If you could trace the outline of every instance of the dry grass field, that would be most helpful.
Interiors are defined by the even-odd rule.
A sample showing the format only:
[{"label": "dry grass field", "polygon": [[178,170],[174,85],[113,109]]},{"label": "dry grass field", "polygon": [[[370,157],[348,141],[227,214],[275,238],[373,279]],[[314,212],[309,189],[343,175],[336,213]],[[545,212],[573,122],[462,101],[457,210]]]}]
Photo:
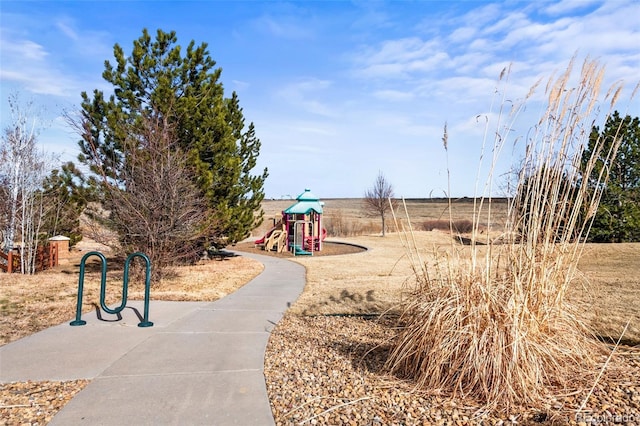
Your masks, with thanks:
[{"label": "dry grass field", "polygon": [[[365,209],[362,199],[342,199],[330,198],[320,200],[325,203],[323,219],[329,237],[341,237],[376,234],[381,232],[381,221],[379,216],[370,216]],[[425,223],[432,223],[436,221],[460,220],[472,221],[474,213],[474,200],[469,198],[452,200],[451,210],[447,201],[443,199],[406,199],[406,209],[415,230],[422,230]],[[262,204],[265,213],[263,224],[254,230],[251,236],[262,236],[273,224],[274,219],[278,220],[281,216],[281,212],[295,202],[295,200],[265,200]],[[492,211],[491,220],[487,218],[488,204],[484,206],[478,222],[484,225],[488,224],[499,229],[506,219],[506,200],[497,199],[492,201]],[[387,221],[387,230],[393,230],[394,226],[390,216]],[[405,217],[404,208],[401,216]]]},{"label": "dry grass field", "polygon": [[[51,326],[70,320],[75,317],[78,286],[79,264],[87,250],[73,251],[69,261],[57,267],[31,276],[0,273],[0,345],[7,343]],[[196,301],[214,301],[236,290],[261,272],[263,267],[260,263],[250,259],[239,256],[223,260],[213,260],[197,265],[175,269],[174,276],[152,287],[152,300]],[[87,260],[84,288],[83,307],[85,313],[99,305],[100,283],[99,262],[97,257],[93,256]],[[108,268],[107,277],[107,303],[119,304],[122,288],[123,261],[110,257],[106,251]],[[141,301],[144,297],[144,278],[132,275],[129,285],[129,299]],[[91,243],[86,241],[79,246],[86,247]]]},{"label": "dry grass field", "polygon": [[[413,274],[410,263],[401,246],[398,234],[392,233],[385,237],[373,236],[350,237],[347,241],[373,248],[367,252],[351,255],[312,258],[296,256],[295,260],[307,268],[307,286],[304,293],[291,309],[292,313],[305,315],[344,314],[377,314],[396,309],[404,289],[412,285]],[[569,296],[580,308],[581,313],[599,335],[611,339],[618,339],[628,320],[629,325],[624,337],[627,343],[640,344],[640,306],[638,302],[640,289],[640,244],[589,244],[586,248],[584,256],[579,265],[584,276],[574,284],[574,290]],[[421,255],[426,263],[432,261],[435,252],[451,245],[451,237],[442,231],[418,231],[415,235],[418,246],[422,247]]]},{"label": "dry grass field", "polygon": [[[302,296],[292,308],[293,313],[305,315],[332,314],[378,314],[396,308],[404,288],[412,283],[412,268],[398,233],[392,232],[380,238],[380,218],[367,216],[359,199],[325,199],[324,218],[329,240],[347,242],[371,248],[369,252],[352,255],[309,258],[299,257],[294,259],[306,266],[308,284]],[[600,336],[609,339],[618,339],[627,322],[629,326],[622,339],[627,342],[640,345],[640,243],[623,244],[587,244],[579,265],[582,276],[574,284],[574,291],[569,296],[579,307],[582,314]],[[465,250],[446,230],[424,231],[423,224],[449,220],[460,221],[473,220],[474,204],[472,199],[453,200],[451,211],[445,199],[418,199],[406,200],[407,211],[424,261],[428,262],[437,250],[441,251],[446,249]],[[279,217],[280,212],[292,204],[292,200],[269,200],[262,202],[266,221],[251,236],[261,236],[269,227],[271,217]],[[501,229],[506,217],[506,201],[493,200],[491,218],[487,219],[485,204],[479,223],[488,225],[493,231]],[[346,229],[345,235],[337,235],[331,231]],[[402,210],[401,220],[406,224],[405,214]],[[386,221],[393,226],[393,221]]]},{"label": "dry grass field", "polygon": [[625,343],[633,345],[640,345],[640,243],[626,243],[622,244],[590,244],[585,247],[585,251],[579,265],[579,269],[584,275],[584,282],[575,284],[575,293],[569,296],[575,299],[582,312],[589,321],[597,333],[608,339],[615,339],[619,338],[625,325],[629,322],[627,331],[623,337]]},{"label": "dry grass field", "polygon": [[[352,398],[368,402],[379,417],[396,423],[406,407],[398,402],[414,403],[423,399],[409,397],[411,386],[397,380],[390,382],[386,374],[370,365],[363,374],[358,366],[364,356],[362,340],[366,338],[368,347],[374,348],[376,339],[388,337],[389,329],[373,339],[371,325],[363,323],[362,314],[378,314],[397,311],[404,290],[413,286],[413,270],[398,232],[389,232],[385,238],[380,236],[380,219],[364,214],[359,199],[326,199],[325,204],[325,225],[329,231],[328,240],[366,246],[369,250],[357,253],[306,257],[284,256],[304,265],[307,271],[307,284],[303,293],[290,310],[283,328],[276,328],[267,356],[265,367],[277,424],[288,424],[295,418],[304,419],[307,402],[300,400],[305,409],[290,407],[283,411],[279,401],[292,391],[286,384],[290,377],[283,376],[278,385],[279,370],[294,368],[282,351],[293,351],[285,342],[294,330],[299,342],[319,342],[329,337],[321,324],[329,317],[326,327],[334,327],[339,321],[341,341],[326,344],[344,346],[346,339],[356,342],[353,347],[360,361],[344,356],[345,349],[319,353],[320,358],[343,357],[345,374],[374,376],[374,387],[382,386],[379,398],[398,398],[382,407],[370,396],[371,388],[365,386],[360,391],[366,393]],[[579,307],[581,316],[592,325],[596,333],[606,339],[617,339],[628,322],[628,327],[623,339],[628,351],[636,354],[640,341],[640,244],[586,245],[579,269],[583,275],[569,296]],[[74,319],[79,260],[86,249],[76,253],[69,263],[32,277],[0,274],[0,346],[47,327]],[[212,260],[195,266],[175,269],[175,276],[153,287],[151,300],[216,300],[247,282],[262,270],[261,264],[239,256],[222,261]],[[426,222],[447,221],[450,215],[447,203],[441,200],[407,200],[407,207],[422,260],[428,264],[434,260],[434,255],[449,250],[469,250],[446,231],[440,230],[424,231],[422,225]],[[253,250],[252,239],[261,236],[269,227],[269,219],[293,203],[290,199],[264,201],[265,223],[254,231],[251,238],[234,248],[240,250]],[[93,304],[98,302],[99,285],[97,268],[89,265],[85,287],[85,309],[93,309]],[[109,259],[109,276],[110,302],[119,299],[122,265],[117,260]],[[453,203],[452,220],[471,220],[473,216],[473,201],[465,199]],[[48,412],[40,407],[38,417],[33,419],[30,408],[10,409],[10,415],[23,421],[36,421],[60,408],[56,405]],[[310,369],[318,368],[319,359],[311,357],[312,350],[306,346],[295,349],[290,358],[299,360],[303,352]],[[495,202],[490,227],[499,229],[505,217],[505,203]],[[7,403],[16,388],[15,384],[0,388],[0,399]],[[132,283],[131,298],[142,298],[142,284]],[[23,394],[24,388],[39,387],[38,382],[17,386]],[[64,387],[56,387],[58,393],[72,393]],[[338,403],[328,399],[322,403],[330,407]],[[393,386],[393,394],[385,390],[384,386]],[[321,392],[329,391],[324,384]],[[278,352],[275,358],[268,354]]]}]

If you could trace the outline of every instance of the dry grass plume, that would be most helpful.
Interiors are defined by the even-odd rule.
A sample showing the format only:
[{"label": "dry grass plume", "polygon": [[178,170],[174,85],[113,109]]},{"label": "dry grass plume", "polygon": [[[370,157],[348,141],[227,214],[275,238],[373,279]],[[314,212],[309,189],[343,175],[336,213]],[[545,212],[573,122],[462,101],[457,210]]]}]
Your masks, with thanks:
[{"label": "dry grass plume", "polygon": [[[507,410],[519,404],[540,405],[552,395],[590,386],[597,372],[597,361],[604,348],[593,336],[566,297],[570,286],[578,277],[576,270],[593,215],[599,203],[601,185],[590,187],[579,185],[581,174],[590,175],[598,155],[608,163],[615,157],[615,149],[603,153],[598,141],[593,157],[584,163],[582,157],[588,143],[603,76],[603,67],[594,61],[587,60],[582,68],[578,85],[572,88],[573,61],[557,79],[550,79],[547,89],[548,107],[528,136],[524,161],[520,169],[517,190],[510,203],[508,218],[499,244],[492,244],[489,236],[477,232],[483,224],[476,220],[471,246],[464,250],[453,247],[430,264],[423,262],[414,243],[410,226],[403,229],[404,244],[414,266],[416,284],[406,298],[400,322],[401,328],[387,362],[388,369],[399,376],[411,379],[420,388],[473,399],[489,408]],[[496,130],[493,152],[500,152],[509,137],[510,124]],[[477,211],[491,208],[491,199],[481,199],[476,206]],[[513,107],[512,114],[518,114],[521,107]],[[604,173],[598,180],[603,184],[607,177]],[[476,244],[483,239],[487,246]]]}]

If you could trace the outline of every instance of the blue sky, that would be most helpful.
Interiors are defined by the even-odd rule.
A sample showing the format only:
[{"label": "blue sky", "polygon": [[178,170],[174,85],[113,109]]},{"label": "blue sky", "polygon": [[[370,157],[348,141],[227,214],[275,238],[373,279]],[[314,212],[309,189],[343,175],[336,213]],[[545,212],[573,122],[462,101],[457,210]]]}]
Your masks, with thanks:
[{"label": "blue sky", "polygon": [[[42,121],[39,139],[44,149],[68,160],[77,157],[77,137],[61,117],[63,111],[77,111],[82,91],[112,90],[101,78],[105,60],[113,61],[113,45],[118,42],[127,53],[144,28],[177,31],[178,43],[185,46],[192,40],[208,43],[210,55],[222,69],[222,82],[228,95],[236,90],[247,121],[253,122],[262,144],[259,166],[270,168],[264,192],[271,199],[298,195],[306,187],[322,198],[362,196],[381,170],[398,196],[413,197],[477,195],[477,178],[486,118],[495,119],[489,112],[498,77],[503,68],[511,63],[511,74],[506,92],[511,100],[523,97],[534,82],[563,70],[573,55],[577,55],[577,69],[587,56],[600,60],[606,67],[605,86],[622,79],[627,83],[619,110],[640,117],[640,102],[625,102],[640,77],[640,2],[633,0],[592,1],[588,0],[539,1],[323,1],[319,2],[211,1],[0,1],[0,110],[3,129],[10,121],[7,97],[16,91],[24,103],[33,99]],[[523,135],[534,123],[540,97],[533,99],[513,130]],[[518,148],[506,152],[495,174],[500,175],[520,159]],[[448,156],[443,149],[442,139],[445,121],[448,129]]]}]

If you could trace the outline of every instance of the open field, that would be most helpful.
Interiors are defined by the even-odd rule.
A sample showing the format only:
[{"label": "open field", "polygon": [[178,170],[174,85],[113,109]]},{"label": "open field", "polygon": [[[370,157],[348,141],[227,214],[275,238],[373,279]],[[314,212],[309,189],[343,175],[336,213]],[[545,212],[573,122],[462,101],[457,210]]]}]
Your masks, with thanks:
[{"label": "open field", "polygon": [[[381,233],[381,221],[379,216],[371,216],[367,214],[361,199],[331,199],[320,199],[325,203],[323,219],[329,237],[341,237]],[[474,200],[469,198],[452,200],[451,209],[448,202],[444,199],[411,199],[405,200],[407,211],[414,229],[422,230],[425,222],[456,220],[472,220],[474,212]],[[295,200],[265,200],[262,204],[265,213],[263,224],[252,232],[252,237],[259,237],[272,227],[274,218],[279,219],[283,210],[295,203]],[[479,223],[483,225],[489,225],[494,228],[500,228],[506,219],[506,201],[502,199],[494,199],[491,205],[491,214],[489,218],[489,206],[485,201]],[[399,220],[405,223],[405,216],[404,207],[400,204]],[[387,217],[387,227],[390,231],[395,228],[391,217]]]},{"label": "open field", "polygon": [[[394,313],[405,287],[412,285],[412,269],[397,233],[379,237],[379,219],[367,217],[359,207],[359,200],[325,200],[325,220],[341,221],[343,228],[366,231],[367,235],[340,237],[329,234],[329,239],[367,246],[369,251],[353,254],[291,258],[307,268],[307,285],[303,294],[275,330],[269,343],[265,365],[268,389],[277,424],[292,424],[313,418],[320,424],[356,423],[405,424],[444,423],[458,419],[463,424],[477,424],[473,417],[473,401],[413,393],[411,384],[385,373],[381,366],[394,331],[388,317],[379,322],[364,314]],[[632,346],[640,344],[640,244],[587,245],[579,268],[585,274],[569,296],[580,308],[581,314],[601,337],[617,339],[628,322],[623,355],[613,357],[616,374],[605,376],[588,405],[595,413],[607,410],[615,414],[633,414],[640,418],[640,389],[637,378],[640,374],[640,348]],[[70,320],[74,317],[80,252],[70,263],[33,277],[0,275],[0,345],[45,328]],[[241,256],[222,261],[213,260],[188,268],[177,268],[175,277],[152,288],[151,300],[214,300],[234,290],[261,271],[260,264]],[[26,422],[42,420],[60,408],[59,403],[47,408],[47,401],[38,404],[38,415],[30,402],[26,404],[19,397],[42,387],[54,390],[36,394],[43,398],[64,400],[85,383],[64,386],[39,383],[1,385],[0,405],[30,405],[22,408],[0,408],[0,417]],[[575,411],[584,396],[582,392],[551,402],[549,407],[523,407],[517,419],[524,424],[542,412],[547,422],[575,423]],[[447,231],[420,231],[414,233],[423,260],[428,263],[436,251],[469,249],[454,241]],[[409,200],[407,206],[414,228],[424,221],[445,219],[449,216],[446,203]],[[97,302],[98,288],[97,272],[88,267],[84,306],[89,310]],[[109,288],[114,290],[110,300],[118,299],[122,268],[109,262]],[[454,220],[471,219],[474,204],[466,200],[455,204],[451,214]],[[291,205],[292,201],[264,201],[266,218]],[[497,202],[492,220],[498,225],[506,213]],[[142,298],[142,285],[134,283],[130,297]],[[261,236],[267,228],[265,223],[253,236]],[[500,418],[487,415],[483,418],[489,423]],[[250,242],[235,247],[252,250]]]}]

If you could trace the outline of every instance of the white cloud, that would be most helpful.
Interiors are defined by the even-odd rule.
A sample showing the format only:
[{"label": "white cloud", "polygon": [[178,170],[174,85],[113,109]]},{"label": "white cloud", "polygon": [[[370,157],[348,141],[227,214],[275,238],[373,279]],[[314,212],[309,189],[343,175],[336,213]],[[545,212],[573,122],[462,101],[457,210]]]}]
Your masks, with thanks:
[{"label": "white cloud", "polygon": [[461,20],[465,25],[480,29],[487,26],[490,23],[495,21],[496,17],[503,15],[503,11],[499,3],[490,3],[474,9],[462,16]]},{"label": "white cloud", "polygon": [[2,54],[3,62],[8,58],[15,56],[19,56],[27,60],[40,61],[44,60],[48,55],[48,53],[43,46],[30,40],[11,40],[2,30],[0,43],[2,46]]},{"label": "white cloud", "polygon": [[370,63],[382,63],[395,62],[406,63],[426,57],[434,51],[436,47],[436,43],[432,41],[424,41],[417,37],[410,37],[397,40],[389,40],[382,43],[378,51],[366,58],[366,61]]},{"label": "white cloud", "polygon": [[[64,18],[56,23],[56,28],[68,39],[61,42],[69,48],[69,53],[78,56],[83,57],[87,60],[97,59],[102,64],[105,59],[109,59],[113,57],[113,35],[104,31],[97,31],[89,29],[78,28],[78,24],[72,19],[68,18]],[[67,40],[71,41],[70,45]]]},{"label": "white cloud", "polygon": [[441,99],[449,99],[450,104],[470,102],[476,102],[480,99],[489,99],[493,92],[496,84],[497,75],[493,78],[489,78],[466,76],[459,76],[447,78],[442,78],[437,80],[432,83],[433,92]]},{"label": "white cloud", "polygon": [[28,91],[37,94],[45,94],[59,96],[68,95],[68,91],[75,83],[69,78],[57,72],[50,62],[50,56],[43,46],[31,40],[21,39],[13,39],[9,33],[2,30],[0,42],[2,46],[0,76],[0,80],[24,85]]},{"label": "white cloud", "polygon": [[[544,24],[537,23],[526,20],[522,20],[519,26],[508,32],[500,42],[499,47],[503,49],[507,49],[512,48],[518,45],[529,45],[532,40],[536,40],[536,44],[542,42],[552,39],[556,32],[561,32],[568,28],[571,21],[567,19],[563,19],[552,23]],[[574,27],[572,29],[582,32],[581,29]]]},{"label": "white cloud", "polygon": [[2,68],[0,71],[0,80],[19,83],[25,86],[28,91],[35,94],[61,96],[69,95],[67,88],[74,82],[63,80],[54,76],[49,73],[31,69],[26,69],[23,71],[18,71]]},{"label": "white cloud", "polygon": [[498,17],[503,16],[499,20],[486,27],[481,30],[481,33],[487,35],[495,34],[499,34],[510,31],[516,30],[528,25],[529,21],[527,17],[524,13],[520,12],[512,12],[507,14],[501,14],[497,15]]},{"label": "white cloud", "polygon": [[492,55],[478,50],[470,49],[466,52],[460,53],[451,58],[451,68],[456,74],[465,75],[474,74],[486,64],[490,63],[494,59]]},{"label": "white cloud", "polygon": [[[17,83],[28,92],[39,95],[49,95],[66,98],[77,97],[82,90],[92,90],[84,86],[88,80],[83,73],[87,71],[86,61],[82,67],[76,67],[77,63],[88,58],[95,58],[103,53],[105,45],[104,36],[94,32],[88,32],[81,35],[71,27],[71,20],[56,20],[51,24],[56,30],[53,36],[47,36],[47,40],[40,40],[48,30],[42,28],[32,34],[15,28],[5,27],[0,33],[0,43],[2,47],[0,54],[2,65],[0,72],[0,79],[7,82]],[[101,66],[105,58],[104,56],[94,62],[97,66]],[[94,74],[96,82],[100,82],[100,69]],[[55,37],[55,33],[64,35],[64,40]],[[58,45],[64,46],[63,50],[55,49]]]},{"label": "white cloud", "polygon": [[363,30],[368,31],[372,29],[379,30],[393,27],[394,24],[388,14],[378,9],[376,3],[369,0],[363,1],[354,1],[355,5],[359,8],[355,19],[351,25],[353,29]]},{"label": "white cloud", "polygon": [[550,15],[556,15],[565,14],[569,12],[573,12],[579,10],[590,7],[592,5],[600,4],[600,0],[561,0],[552,2],[547,6],[546,5],[543,9],[544,12]]},{"label": "white cloud", "polygon": [[394,40],[386,40],[376,47],[369,47],[354,56],[356,67],[353,74],[363,78],[384,79],[406,79],[417,74],[438,71],[451,66],[451,59],[448,53],[440,49],[440,41],[436,40],[425,41],[417,37]]},{"label": "white cloud", "polygon": [[78,41],[79,37],[77,33],[70,25],[65,22],[61,21],[63,20],[58,20],[55,24],[56,27],[64,34],[69,38],[74,41]]},{"label": "white cloud", "polygon": [[415,94],[411,92],[402,91],[396,90],[378,90],[373,93],[373,96],[379,99],[386,101],[398,102],[405,101],[409,101],[415,99]]},{"label": "white cloud", "polygon": [[448,38],[451,42],[456,43],[465,43],[472,39],[478,32],[477,28],[469,26],[457,28],[454,32],[450,34]]},{"label": "white cloud", "polygon": [[309,39],[313,38],[314,32],[312,26],[307,22],[303,22],[300,18],[300,16],[292,15],[283,15],[275,16],[268,14],[254,20],[252,25],[261,32],[266,33],[275,37],[287,39]]},{"label": "white cloud", "polygon": [[354,70],[355,75],[365,78],[381,79],[404,78],[408,77],[404,64],[392,63],[387,64],[378,64],[370,65],[361,69]]},{"label": "white cloud", "polygon": [[307,78],[299,81],[288,86],[287,90],[290,93],[300,93],[305,92],[305,93],[323,90],[327,89],[331,86],[331,82],[329,80],[325,80],[314,78]]},{"label": "white cloud", "polygon": [[290,84],[277,91],[277,96],[297,108],[312,114],[330,117],[336,115],[336,111],[327,104],[318,99],[323,97],[329,89],[332,83],[328,80],[324,80],[312,78],[307,78]]},{"label": "white cloud", "polygon": [[494,43],[490,39],[484,38],[481,37],[474,40],[469,44],[469,50],[472,51],[478,51],[483,52],[491,50]]}]

